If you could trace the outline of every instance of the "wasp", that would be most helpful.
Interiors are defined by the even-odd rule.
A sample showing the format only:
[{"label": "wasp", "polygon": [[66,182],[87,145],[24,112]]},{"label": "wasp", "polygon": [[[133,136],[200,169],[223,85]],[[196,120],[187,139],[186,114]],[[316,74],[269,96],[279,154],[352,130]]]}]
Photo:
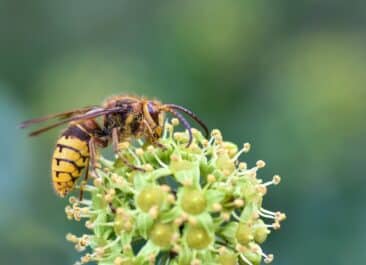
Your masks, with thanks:
[{"label": "wasp", "polygon": [[[53,124],[44,127],[30,133],[29,136],[36,136],[56,127],[67,124],[67,128],[63,131],[57,141],[53,154],[51,167],[52,177],[52,183],[55,191],[59,196],[64,197],[73,189],[76,181],[81,175],[83,170],[85,169],[84,179],[86,183],[89,173],[89,167],[95,169],[97,149],[107,147],[111,142],[114,152],[118,155],[118,146],[120,142],[129,140],[133,138],[143,138],[148,142],[155,145],[159,145],[158,141],[162,135],[165,117],[165,113],[170,113],[176,117],[187,130],[189,134],[189,139],[187,147],[192,143],[192,132],[190,124],[181,113],[182,112],[188,115],[200,125],[208,136],[208,129],[201,119],[191,111],[184,107],[174,104],[163,104],[157,100],[151,100],[140,97],[122,95],[109,98],[100,106],[90,106],[66,112],[54,114],[39,118],[24,121],[19,127],[26,128],[32,125],[51,120],[55,120]],[[124,163],[134,170],[144,170],[130,164],[125,158],[120,157]],[[80,200],[83,195],[82,187],[80,187]],[[102,117],[102,121],[97,121],[97,117]]]}]

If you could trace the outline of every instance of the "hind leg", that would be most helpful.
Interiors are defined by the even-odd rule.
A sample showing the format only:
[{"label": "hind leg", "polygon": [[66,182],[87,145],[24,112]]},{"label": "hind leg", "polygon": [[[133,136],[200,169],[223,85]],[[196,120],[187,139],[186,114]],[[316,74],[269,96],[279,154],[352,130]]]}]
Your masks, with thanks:
[{"label": "hind leg", "polygon": [[86,185],[88,179],[89,173],[89,161],[86,166],[85,171],[84,179],[80,184],[80,190],[79,197],[79,201],[82,201],[83,199],[83,194],[84,190],[83,189],[84,185]]},{"label": "hind leg", "polygon": [[91,138],[88,144],[89,148],[89,158],[87,163],[86,164],[85,172],[84,176],[84,180],[80,183],[80,190],[79,199],[82,200],[83,196],[83,186],[86,185],[89,175],[89,169],[96,177],[100,177],[99,176],[96,170],[97,166],[96,156],[97,156],[96,144],[94,138]]}]

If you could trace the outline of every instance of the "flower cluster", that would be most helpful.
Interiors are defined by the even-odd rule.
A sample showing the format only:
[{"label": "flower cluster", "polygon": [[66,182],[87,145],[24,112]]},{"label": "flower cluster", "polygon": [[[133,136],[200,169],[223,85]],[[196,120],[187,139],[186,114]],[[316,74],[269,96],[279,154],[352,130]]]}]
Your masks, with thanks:
[{"label": "flower cluster", "polygon": [[[194,140],[188,148],[188,132],[174,132],[174,128],[179,122],[174,118],[171,123],[166,124],[159,146],[147,145],[139,139],[134,143],[122,142],[120,154],[133,165],[144,170],[135,170],[117,158],[113,161],[99,157],[99,169],[93,174],[93,185],[85,185],[84,190],[87,194],[81,202],[74,197],[70,197],[66,212],[68,218],[78,221],[85,218],[85,226],[92,232],[78,237],[69,233],[66,238],[73,243],[78,251],[90,250],[76,264],[83,264],[96,261],[99,265],[144,265],[154,264],[187,265],[214,264],[231,265],[240,264],[255,265],[260,264],[262,260],[267,263],[273,261],[273,255],[264,253],[260,245],[265,241],[271,229],[280,229],[280,222],[287,217],[282,213],[267,210],[262,207],[263,197],[267,191],[268,186],[280,184],[280,176],[275,175],[271,181],[265,182],[257,178],[257,171],[265,166],[265,161],[259,160],[253,168],[248,168],[246,163],[239,161],[239,157],[250,150],[250,144],[245,143],[241,149],[231,142],[224,141],[219,130],[213,130],[210,139],[206,139],[198,130],[192,129]],[[265,218],[270,223],[264,223]]]}]

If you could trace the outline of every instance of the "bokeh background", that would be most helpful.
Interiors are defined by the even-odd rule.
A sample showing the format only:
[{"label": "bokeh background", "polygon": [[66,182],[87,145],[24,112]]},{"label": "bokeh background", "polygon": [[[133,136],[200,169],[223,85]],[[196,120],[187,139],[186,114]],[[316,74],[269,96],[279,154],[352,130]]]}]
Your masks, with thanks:
[{"label": "bokeh background", "polygon": [[133,93],[187,106],[199,114],[211,128],[220,128],[227,139],[240,143],[248,141],[252,143],[252,152],[242,158],[252,164],[258,159],[264,159],[268,165],[260,176],[269,180],[275,172],[284,176],[281,185],[269,191],[265,203],[268,208],[286,211],[288,218],[279,232],[273,233],[265,245],[265,250],[276,255],[274,264],[288,265],[329,264],[364,264],[366,259],[365,155],[366,143],[365,103],[366,91],[366,1],[289,1],[236,0],[216,1],[211,0],[97,1],[0,0],[0,264],[72,264],[79,256],[63,236],[68,232],[82,233],[82,225],[67,220],[64,214],[65,201],[55,197],[50,184],[50,158],[59,130],[55,130],[37,138],[28,139],[25,131],[17,130],[17,124],[25,119],[99,103],[108,96],[115,94]]}]

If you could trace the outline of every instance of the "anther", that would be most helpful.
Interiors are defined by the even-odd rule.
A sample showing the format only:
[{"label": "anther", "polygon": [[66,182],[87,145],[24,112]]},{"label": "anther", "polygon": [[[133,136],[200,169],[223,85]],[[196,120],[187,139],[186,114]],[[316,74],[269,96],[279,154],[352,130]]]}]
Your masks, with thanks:
[{"label": "anther", "polygon": [[141,148],[137,148],[135,151],[135,152],[138,156],[142,156],[144,153],[143,149]]},{"label": "anther", "polygon": [[243,146],[243,152],[247,153],[248,152],[249,152],[251,147],[250,143],[244,143]]},{"label": "anther", "polygon": [[189,264],[192,265],[201,265],[201,261],[197,259],[193,259],[191,263]]},{"label": "anther", "polygon": [[160,186],[163,191],[166,192],[170,192],[171,190],[170,186],[169,186],[165,184],[164,184]]},{"label": "anther", "polygon": [[264,260],[265,263],[267,264],[272,262],[274,258],[273,254],[269,254]]},{"label": "anther", "polygon": [[118,144],[118,148],[119,150],[123,150],[128,149],[128,148],[130,145],[130,143],[126,141],[124,142],[122,142]]},{"label": "anther", "polygon": [[113,262],[114,265],[122,265],[123,264],[123,260],[122,257],[116,257]]},{"label": "anther", "polygon": [[66,236],[66,240],[75,244],[76,243],[79,241],[78,237],[70,233],[69,232]]},{"label": "anther", "polygon": [[263,160],[258,160],[256,163],[257,168],[260,169],[260,168],[264,168],[266,164]]},{"label": "anther", "polygon": [[151,164],[145,164],[142,166],[144,167],[142,168],[148,172],[150,172],[154,170],[154,169]]},{"label": "anther", "polygon": [[244,206],[244,200],[242,199],[235,199],[234,202],[235,207],[239,208]]},{"label": "anther", "polygon": [[158,206],[153,206],[149,209],[148,213],[149,215],[152,219],[156,219],[159,213],[159,209]]},{"label": "anther", "polygon": [[229,221],[230,219],[230,214],[226,212],[222,212],[220,216],[224,221]]},{"label": "anther", "polygon": [[207,174],[207,181],[208,183],[212,183],[216,182],[216,178],[213,174],[209,174],[208,176]]},{"label": "anther", "polygon": [[150,152],[154,152],[154,146],[150,145],[147,147],[147,151]]},{"label": "anther", "polygon": [[198,219],[192,216],[189,216],[188,219],[189,224],[193,225],[193,226],[197,225],[198,221],[196,220]]},{"label": "anther", "polygon": [[281,181],[281,177],[278,175],[274,175],[272,181],[274,185],[278,185]]},{"label": "anther", "polygon": [[212,206],[214,212],[220,212],[222,209],[222,205],[219,203],[214,203]]},{"label": "anther", "polygon": [[171,120],[171,124],[174,126],[178,126],[179,124],[179,120],[176,118],[172,118]]},{"label": "anther", "polygon": [[93,182],[93,183],[95,187],[99,187],[103,184],[103,180],[100,178],[95,178]]},{"label": "anther", "polygon": [[247,163],[243,162],[240,162],[238,166],[239,168],[239,170],[246,170],[247,168]]},{"label": "anther", "polygon": [[72,204],[80,202],[79,201],[76,197],[72,196],[70,197],[69,198],[69,203]]},{"label": "anther", "polygon": [[175,196],[172,194],[168,194],[167,199],[168,202],[172,204],[174,204],[176,200],[175,201]]}]

